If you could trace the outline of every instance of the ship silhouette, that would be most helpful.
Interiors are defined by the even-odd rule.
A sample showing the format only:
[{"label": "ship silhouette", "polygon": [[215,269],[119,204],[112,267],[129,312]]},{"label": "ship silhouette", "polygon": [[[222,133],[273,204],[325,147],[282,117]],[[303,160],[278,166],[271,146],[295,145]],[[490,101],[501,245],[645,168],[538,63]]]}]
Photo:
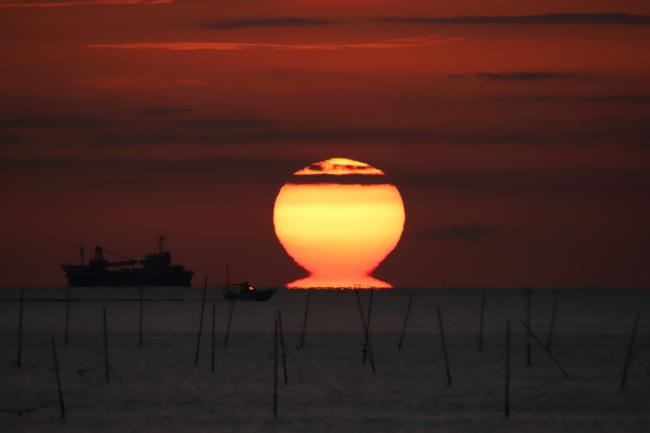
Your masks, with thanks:
[{"label": "ship silhouette", "polygon": [[[88,265],[84,264],[84,249],[82,245],[80,252],[82,262],[78,265],[61,265],[70,286],[190,286],[194,272],[186,269],[181,265],[172,265],[170,252],[164,250],[163,243],[164,239],[162,235],[159,239],[159,251],[145,256],[143,260],[138,260],[105,250],[100,246],[95,247],[95,257],[89,261]],[[124,260],[111,262],[104,258],[104,250],[108,253],[122,258]]]}]

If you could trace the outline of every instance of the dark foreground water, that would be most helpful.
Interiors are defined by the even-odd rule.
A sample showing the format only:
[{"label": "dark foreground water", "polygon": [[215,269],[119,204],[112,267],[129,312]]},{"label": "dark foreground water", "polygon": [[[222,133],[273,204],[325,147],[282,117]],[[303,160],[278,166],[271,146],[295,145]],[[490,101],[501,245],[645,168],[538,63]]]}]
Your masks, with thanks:
[{"label": "dark foreground water", "polygon": [[[138,346],[139,290],[101,288],[71,289],[68,347],[64,340],[67,289],[25,289],[21,367],[16,366],[18,351],[18,289],[0,289],[0,431],[144,432],[262,431],[285,432],[502,432],[641,432],[650,430],[650,292],[641,290],[561,290],[551,351],[572,379],[568,379],[533,338],[531,342],[531,365],[527,367],[527,337],[520,320],[526,318],[526,291],[487,289],[482,353],[478,349],[480,290],[416,290],[402,350],[398,351],[397,344],[411,290],[375,291],[369,332],[377,373],[361,363],[364,336],[354,292],[312,292],[303,350],[298,350],[307,292],[280,291],[268,302],[235,302],[230,339],[226,348],[223,343],[230,303],[222,301],[219,289],[209,289],[198,368],[194,366],[201,302],[201,289],[145,288],[143,325],[144,347]],[[282,311],[287,349],[288,386],[284,384],[281,363],[279,367],[278,418],[272,416],[273,358],[273,323],[277,309]],[[554,291],[537,289],[531,293],[531,320],[533,331],[547,343]],[[510,420],[504,417],[506,322],[510,318],[512,329]],[[52,365],[51,336],[57,340],[67,421],[60,420],[56,381]],[[624,392],[619,389],[634,317],[637,312],[642,314]],[[448,386],[436,307],[442,307],[452,385]],[[110,384],[105,381],[102,307],[107,307]],[[211,305],[216,304],[215,371],[211,371]],[[360,293],[366,309],[368,292]]]}]

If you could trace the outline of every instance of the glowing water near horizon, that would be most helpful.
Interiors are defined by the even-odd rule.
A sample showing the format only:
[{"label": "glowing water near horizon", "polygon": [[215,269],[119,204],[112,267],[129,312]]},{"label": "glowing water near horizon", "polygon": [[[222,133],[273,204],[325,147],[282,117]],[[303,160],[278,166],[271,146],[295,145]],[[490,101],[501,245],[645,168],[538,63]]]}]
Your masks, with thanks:
[{"label": "glowing water near horizon", "polygon": [[[294,177],[317,176],[314,183],[305,182],[305,178],[284,184],[277,196],[274,209],[274,224],[276,235],[287,252],[298,264],[310,273],[308,277],[286,284],[291,288],[334,287],[365,288],[391,288],[392,284],[372,277],[372,272],[398,244],[404,227],[405,215],[402,197],[394,185],[378,181],[385,175],[382,171],[362,162],[341,158],[335,158],[313,164],[294,173]],[[345,183],[349,175],[361,176],[359,182]],[[372,176],[367,183],[362,180],[364,176]]]}]

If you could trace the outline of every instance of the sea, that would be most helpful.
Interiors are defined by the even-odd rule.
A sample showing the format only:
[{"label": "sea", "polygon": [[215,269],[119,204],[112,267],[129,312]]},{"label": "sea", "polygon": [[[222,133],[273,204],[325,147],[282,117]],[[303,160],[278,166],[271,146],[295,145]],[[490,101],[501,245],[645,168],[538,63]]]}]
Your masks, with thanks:
[{"label": "sea", "polygon": [[279,290],[268,302],[224,301],[220,287],[192,288],[49,288],[0,288],[0,432],[336,432],[562,432],[613,433],[650,431],[650,290],[602,289],[399,288],[384,290]]}]

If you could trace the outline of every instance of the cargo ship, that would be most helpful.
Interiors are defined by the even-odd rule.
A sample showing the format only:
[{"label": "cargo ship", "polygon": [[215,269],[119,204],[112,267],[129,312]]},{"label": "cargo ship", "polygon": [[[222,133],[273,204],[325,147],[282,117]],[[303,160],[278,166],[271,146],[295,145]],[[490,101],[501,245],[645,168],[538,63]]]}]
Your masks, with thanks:
[{"label": "cargo ship", "polygon": [[[194,272],[186,269],[181,265],[172,265],[170,252],[164,250],[163,243],[164,239],[162,235],[159,240],[159,251],[145,256],[143,260],[137,260],[104,250],[100,245],[95,248],[95,257],[86,265],[84,261],[84,250],[83,245],[80,251],[81,261],[80,265],[61,265],[70,286],[190,286]],[[110,254],[123,258],[123,260],[110,262],[104,258],[104,251]]]}]

